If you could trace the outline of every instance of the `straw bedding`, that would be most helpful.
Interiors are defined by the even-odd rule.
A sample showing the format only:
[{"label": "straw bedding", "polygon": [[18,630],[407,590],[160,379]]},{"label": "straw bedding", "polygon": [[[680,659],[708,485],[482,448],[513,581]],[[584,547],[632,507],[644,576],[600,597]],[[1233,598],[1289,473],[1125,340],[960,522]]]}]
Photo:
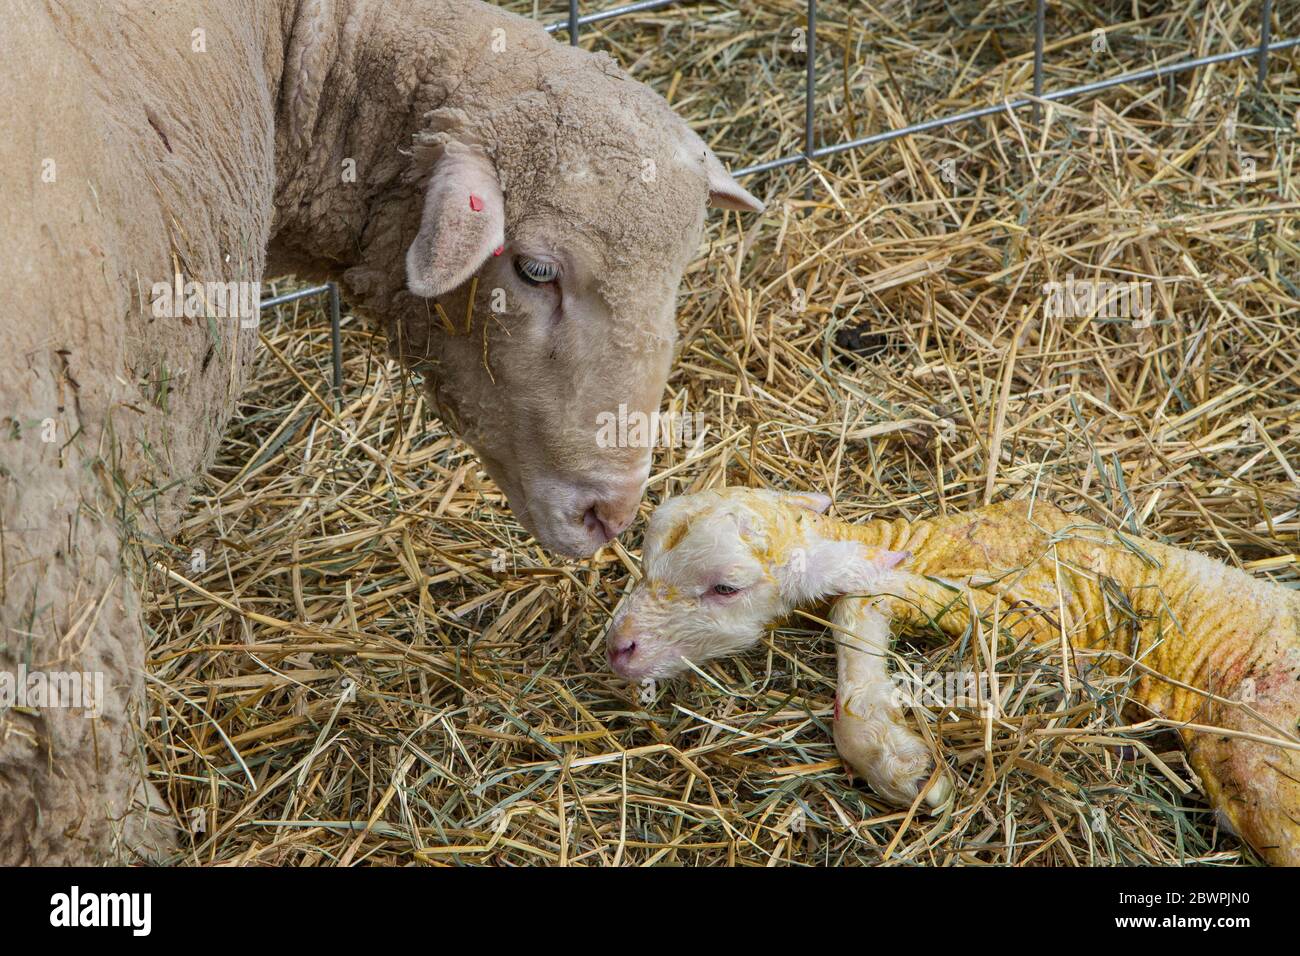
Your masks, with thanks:
[{"label": "straw bedding", "polygon": [[[328,314],[306,302],[264,315],[262,365],[174,547],[156,552],[151,579],[148,759],[184,830],[182,862],[231,864],[970,865],[1251,864],[1254,857],[1215,825],[1175,739],[1123,711],[1124,679],[1063,689],[1059,648],[1002,645],[991,659],[976,639],[952,643],[924,630],[902,635],[895,667],[996,674],[1004,699],[995,720],[964,698],[914,711],[959,782],[955,805],[938,819],[886,806],[849,778],[829,739],[835,648],[817,623],[800,618],[771,634],[762,650],[653,688],[626,687],[606,672],[602,631],[636,573],[641,523],[590,561],[565,563],[530,542],[465,447],[449,435],[358,318],[345,319],[346,390],[337,413],[330,395]],[[716,214],[680,300],[681,346],[665,407],[703,415],[704,434],[658,453],[642,516],[667,496],[724,483],[829,490],[841,516],[926,515],[1036,493],[1092,519],[1207,552],[1293,587],[1300,586],[1300,186],[1297,169],[1300,52],[1273,56],[1266,95],[1253,92],[1254,63],[1228,64],[1063,105],[983,120],[746,181],[771,207],[763,217]],[[1025,3],[852,3],[820,5],[818,135],[823,144],[989,102],[1031,88],[1032,15]],[[792,0],[698,4],[592,27],[582,36],[662,91],[734,168],[800,150],[804,56],[790,49],[804,6]],[[1048,89],[1257,42],[1254,5],[1054,4],[1048,22]],[[1044,315],[1044,282],[1149,280],[1154,320]],[[1300,35],[1300,8],[1276,13],[1275,37]]]}]

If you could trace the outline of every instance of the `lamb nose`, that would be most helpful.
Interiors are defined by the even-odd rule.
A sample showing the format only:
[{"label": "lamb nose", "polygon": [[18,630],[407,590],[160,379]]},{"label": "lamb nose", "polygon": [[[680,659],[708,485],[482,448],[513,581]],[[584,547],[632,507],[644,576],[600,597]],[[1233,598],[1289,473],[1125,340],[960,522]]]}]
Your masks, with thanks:
[{"label": "lamb nose", "polygon": [[611,644],[608,654],[611,663],[615,668],[629,663],[637,647],[636,640],[627,640]]}]

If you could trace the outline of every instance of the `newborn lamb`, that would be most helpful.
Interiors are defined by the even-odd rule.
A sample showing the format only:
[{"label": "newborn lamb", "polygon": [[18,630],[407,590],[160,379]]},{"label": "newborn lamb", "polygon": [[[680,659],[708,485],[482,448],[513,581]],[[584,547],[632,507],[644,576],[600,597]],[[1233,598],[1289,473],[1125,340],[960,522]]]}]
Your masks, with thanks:
[{"label": "newborn lamb", "polygon": [[1107,673],[1137,673],[1131,696],[1136,706],[1178,724],[1190,761],[1219,816],[1271,863],[1300,866],[1300,594],[1200,555],[1084,523],[1039,500],[1007,502],[944,518],[848,523],[825,516],[827,496],[732,488],[679,497],[665,502],[651,518],[644,545],[644,575],[617,613],[606,636],[609,663],[630,679],[668,678],[694,663],[738,652],[756,643],[765,628],[799,607],[828,599],[839,651],[833,738],[842,757],[881,796],[899,805],[922,800],[932,808],[945,803],[953,785],[935,766],[925,742],[904,721],[885,662],[892,622],[937,626],[952,637],[968,629],[972,611],[1011,638],[1053,641],[1101,660]]}]

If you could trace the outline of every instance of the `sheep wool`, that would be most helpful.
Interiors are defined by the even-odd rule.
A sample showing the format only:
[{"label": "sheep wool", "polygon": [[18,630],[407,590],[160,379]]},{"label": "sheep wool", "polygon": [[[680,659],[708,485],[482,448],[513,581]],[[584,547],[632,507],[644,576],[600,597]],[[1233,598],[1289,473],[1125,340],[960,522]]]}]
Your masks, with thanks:
[{"label": "sheep wool", "polygon": [[[337,283],[355,314],[385,332],[392,353],[421,376],[446,425],[470,444],[537,541],[554,552],[588,555],[631,521],[649,465],[648,448],[596,446],[596,415],[625,401],[645,412],[657,409],[672,361],[675,292],[701,238],[707,205],[762,209],[661,97],[620,70],[609,57],[558,43],[536,22],[472,0],[119,0],[113,3],[0,4],[0,99],[15,113],[0,142],[3,313],[0,352],[0,674],[87,675],[105,688],[93,719],[80,704],[0,708],[0,864],[83,864],[167,856],[175,843],[174,819],[149,783],[136,734],[146,646],[137,589],[149,570],[188,564],[172,543],[192,483],[210,464],[257,355],[260,282],[267,275]],[[564,322],[553,322],[559,290],[520,276],[520,261],[542,260],[533,273],[565,263]]]}]

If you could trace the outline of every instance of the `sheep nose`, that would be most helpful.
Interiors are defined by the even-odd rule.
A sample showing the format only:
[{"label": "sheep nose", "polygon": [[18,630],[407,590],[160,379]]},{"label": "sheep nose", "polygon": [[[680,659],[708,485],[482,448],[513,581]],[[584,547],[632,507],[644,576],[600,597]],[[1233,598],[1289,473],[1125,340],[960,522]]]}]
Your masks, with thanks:
[{"label": "sheep nose", "polygon": [[630,663],[637,648],[637,640],[627,637],[619,637],[611,640],[607,651],[607,655],[610,665],[615,671],[622,673]]},{"label": "sheep nose", "polygon": [[640,499],[641,485],[639,480],[634,486],[608,497],[598,499],[587,508],[583,516],[583,524],[587,531],[601,544],[611,541],[626,529],[634,520]]}]

